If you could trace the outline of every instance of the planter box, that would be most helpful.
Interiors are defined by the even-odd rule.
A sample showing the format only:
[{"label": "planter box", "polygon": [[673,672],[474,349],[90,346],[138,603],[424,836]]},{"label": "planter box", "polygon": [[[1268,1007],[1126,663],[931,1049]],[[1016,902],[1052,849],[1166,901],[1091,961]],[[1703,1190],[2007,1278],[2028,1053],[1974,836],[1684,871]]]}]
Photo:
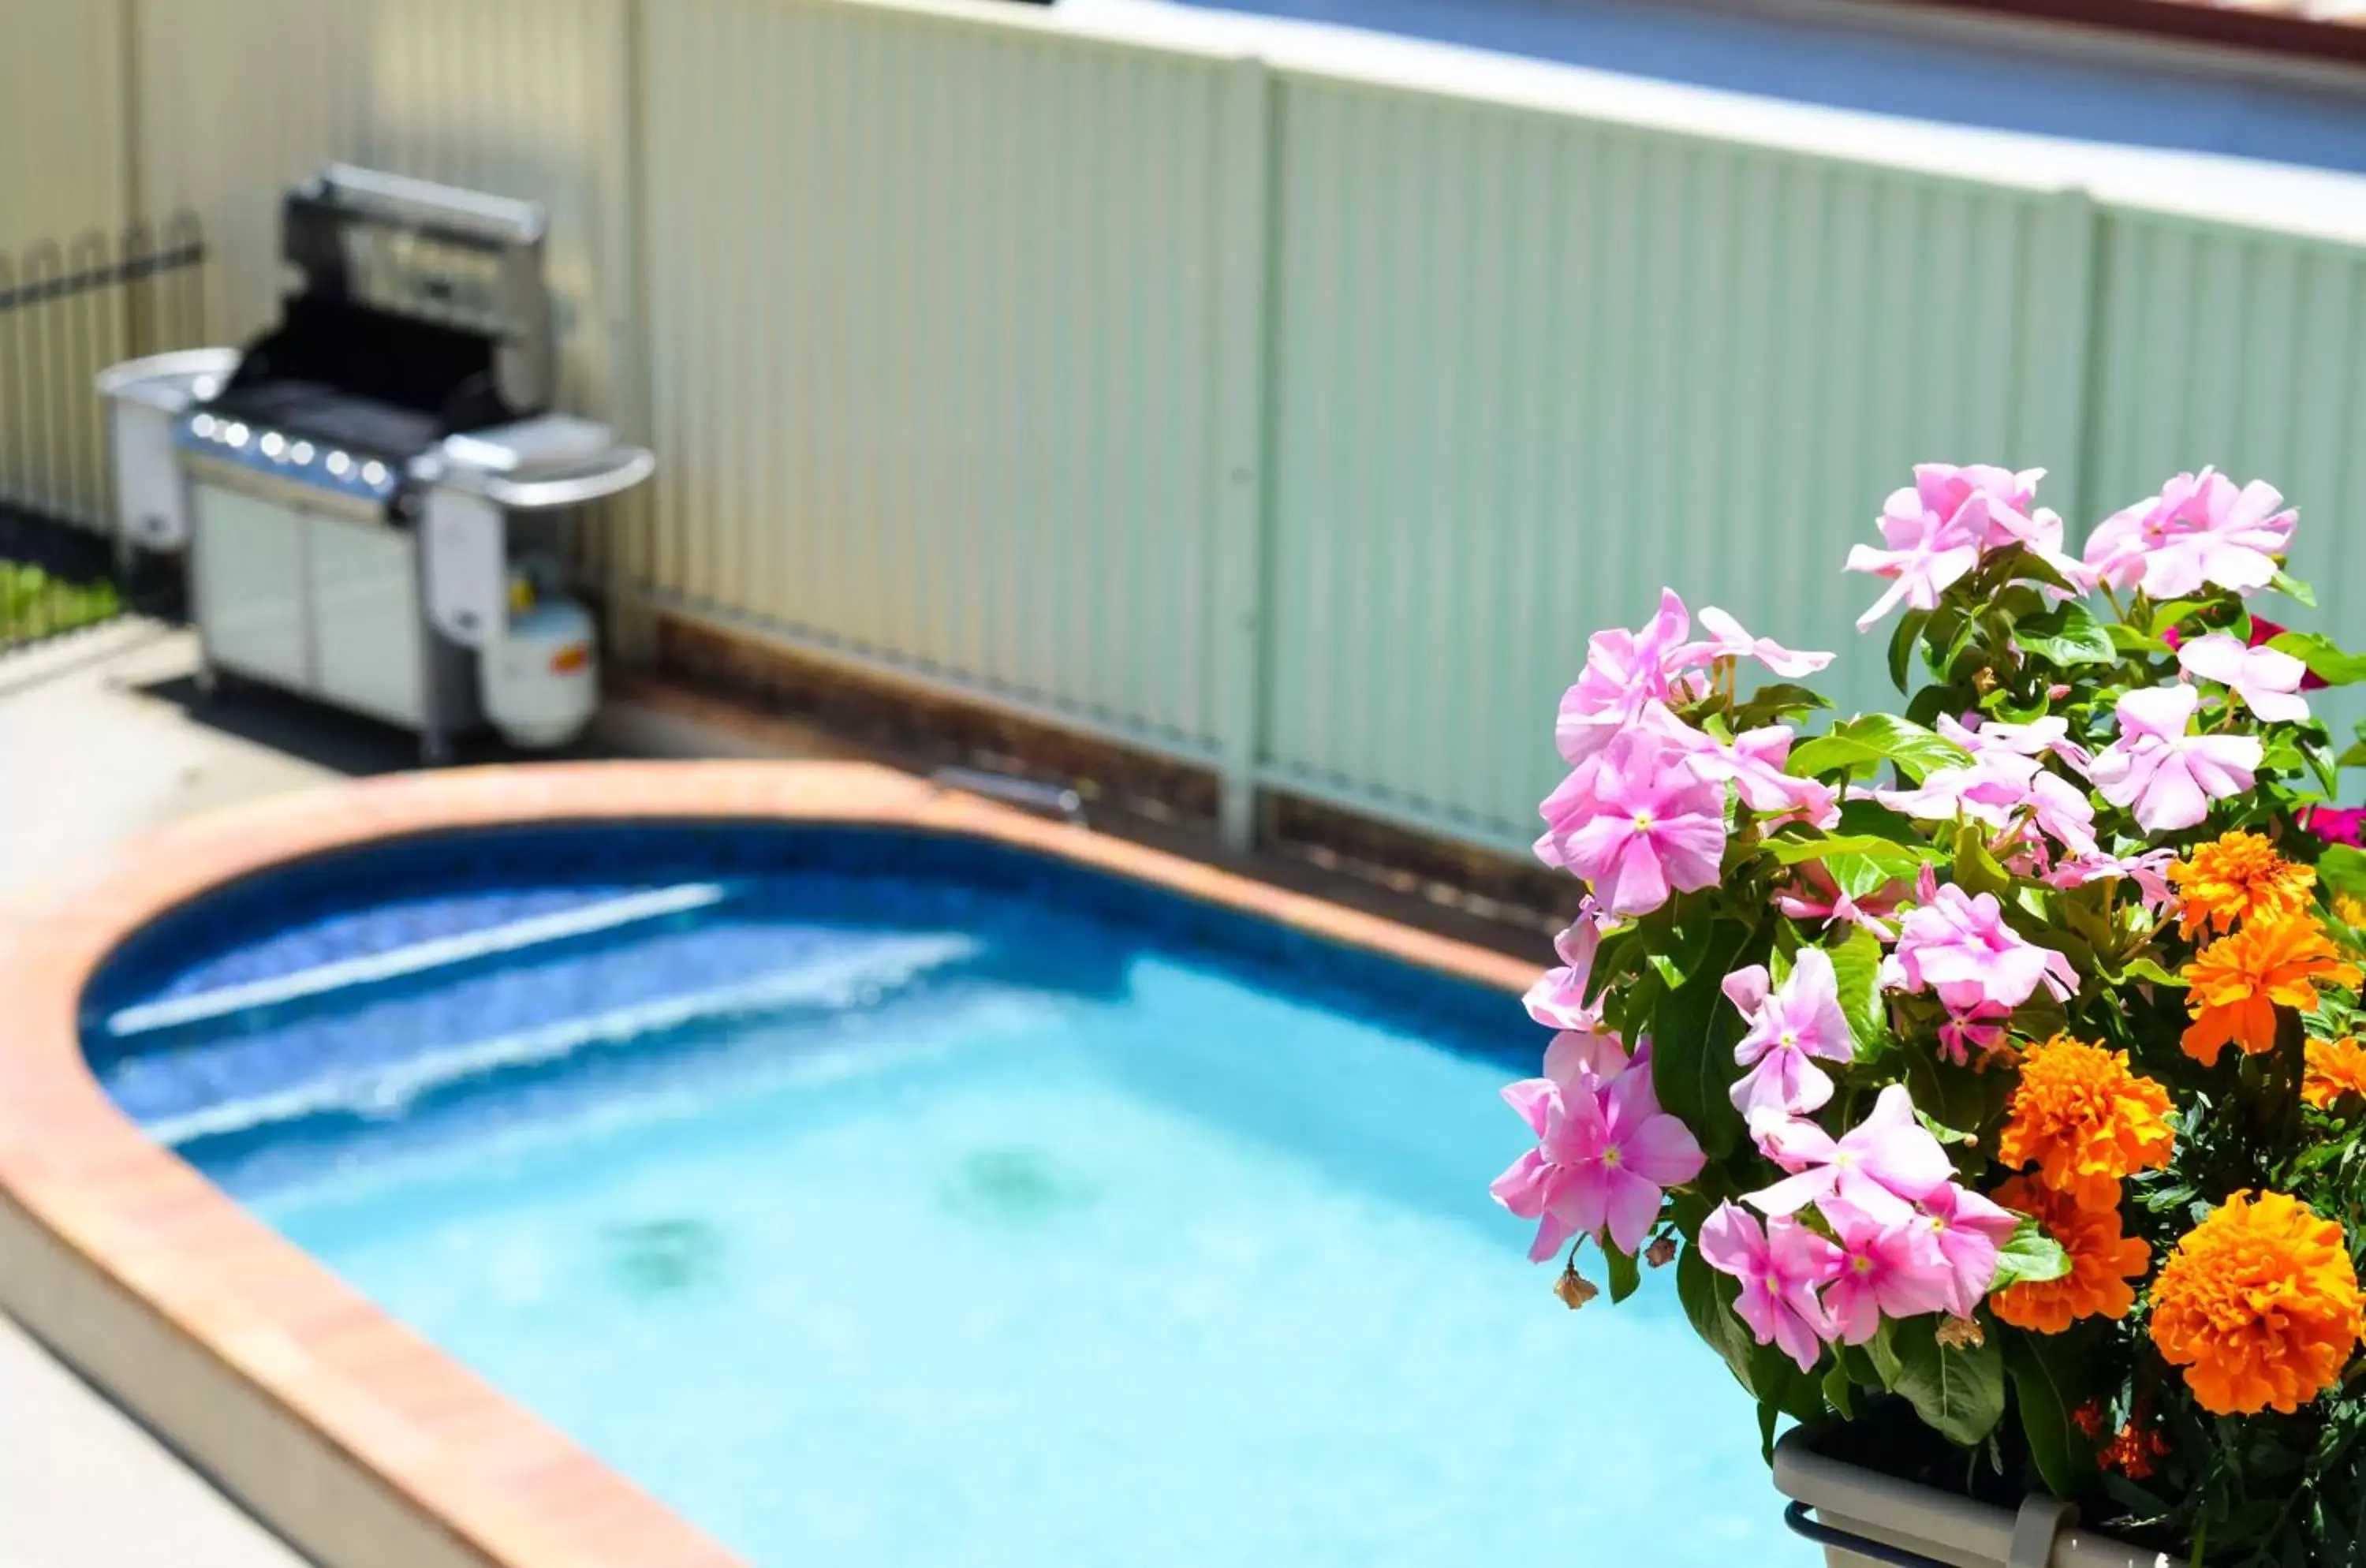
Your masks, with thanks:
[{"label": "planter box", "polygon": [[1904,1556],[1875,1557],[1827,1544],[1829,1568],[1886,1568],[1892,1562],[1922,1561],[1935,1568],[2169,1568],[2173,1561],[2154,1550],[2141,1549],[2075,1527],[2076,1511],[2050,1497],[2031,1498],[2018,1513],[1887,1475],[1817,1451],[1815,1432],[1798,1427],[1777,1444],[1774,1465],[1774,1484],[1786,1495],[1813,1509],[1820,1524]]}]

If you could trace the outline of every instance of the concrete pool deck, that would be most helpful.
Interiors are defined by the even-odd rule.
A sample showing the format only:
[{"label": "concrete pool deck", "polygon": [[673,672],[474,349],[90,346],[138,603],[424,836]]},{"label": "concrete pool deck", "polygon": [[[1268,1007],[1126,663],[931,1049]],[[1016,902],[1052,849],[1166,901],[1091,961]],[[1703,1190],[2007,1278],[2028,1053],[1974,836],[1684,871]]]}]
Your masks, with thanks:
[{"label": "concrete pool deck", "polygon": [[[164,822],[224,805],[318,784],[381,763],[366,732],[331,732],[329,748],[309,756],[202,722],[179,702],[195,660],[189,636],[148,623],[126,620],[0,659],[0,942],[44,897],[107,859],[118,844]],[[248,1516],[5,1315],[0,1318],[0,1553],[13,1568],[302,1568],[303,1558]]]}]

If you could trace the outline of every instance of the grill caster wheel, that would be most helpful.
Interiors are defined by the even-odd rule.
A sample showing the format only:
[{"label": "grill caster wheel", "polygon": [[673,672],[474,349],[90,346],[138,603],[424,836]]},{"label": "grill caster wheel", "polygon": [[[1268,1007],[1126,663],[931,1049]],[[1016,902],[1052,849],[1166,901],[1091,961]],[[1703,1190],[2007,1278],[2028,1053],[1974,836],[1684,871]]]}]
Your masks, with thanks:
[{"label": "grill caster wheel", "polygon": [[440,735],[422,736],[419,754],[423,767],[437,768],[448,765],[454,759],[453,748],[449,739]]},{"label": "grill caster wheel", "polygon": [[218,671],[210,664],[200,663],[194,673],[193,682],[197,697],[202,704],[210,706],[219,703],[223,694],[223,683]]}]

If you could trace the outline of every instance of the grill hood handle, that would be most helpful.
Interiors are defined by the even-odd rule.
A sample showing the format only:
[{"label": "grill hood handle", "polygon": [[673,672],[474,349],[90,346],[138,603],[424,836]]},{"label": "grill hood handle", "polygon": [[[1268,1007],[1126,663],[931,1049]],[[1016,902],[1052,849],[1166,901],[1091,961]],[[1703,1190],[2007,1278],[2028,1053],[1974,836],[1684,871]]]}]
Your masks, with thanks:
[{"label": "grill hood handle", "polygon": [[546,511],[580,506],[621,493],[645,482],[656,469],[656,456],[646,448],[631,447],[614,450],[596,468],[533,478],[518,478],[453,468],[447,472],[448,479],[462,488],[475,491],[510,512]]}]

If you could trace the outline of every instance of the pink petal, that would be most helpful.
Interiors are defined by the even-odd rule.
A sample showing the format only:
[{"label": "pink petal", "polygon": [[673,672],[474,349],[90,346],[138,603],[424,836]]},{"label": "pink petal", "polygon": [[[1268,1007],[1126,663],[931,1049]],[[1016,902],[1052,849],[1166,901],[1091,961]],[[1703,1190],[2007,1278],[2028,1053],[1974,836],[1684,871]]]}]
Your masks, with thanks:
[{"label": "pink petal", "polygon": [[1530,1262],[1543,1262],[1554,1258],[1577,1232],[1574,1228],[1552,1213],[1547,1213],[1540,1219],[1538,1232],[1527,1255]]},{"label": "pink petal", "polygon": [[1664,1197],[1660,1187],[1623,1168],[1608,1178],[1606,1219],[1611,1240],[1621,1250],[1632,1255],[1640,1249],[1660,1213]]},{"label": "pink petal", "polygon": [[1696,1244],[1705,1261],[1723,1273],[1744,1279],[1763,1271],[1768,1258],[1764,1234],[1757,1219],[1729,1201],[1721,1203],[1703,1223]]},{"label": "pink petal", "polygon": [[1522,1117],[1533,1133],[1541,1137],[1547,1130],[1550,1111],[1560,1103],[1560,1089],[1549,1077],[1517,1081],[1500,1090],[1503,1099]]},{"label": "pink petal", "polygon": [[1620,1145],[1624,1155],[1623,1168],[1662,1187],[1681,1185],[1696,1178],[1706,1164],[1706,1157],[1690,1130],[1674,1115],[1660,1114],[1647,1119]]}]

